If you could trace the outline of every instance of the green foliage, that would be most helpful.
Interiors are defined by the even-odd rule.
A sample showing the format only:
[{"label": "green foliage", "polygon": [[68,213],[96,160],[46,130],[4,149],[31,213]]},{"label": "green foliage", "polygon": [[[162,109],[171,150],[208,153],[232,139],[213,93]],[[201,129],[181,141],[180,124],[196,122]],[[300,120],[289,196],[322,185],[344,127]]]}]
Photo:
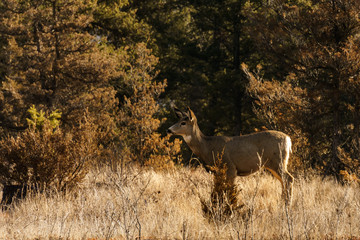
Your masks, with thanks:
[{"label": "green foliage", "polygon": [[93,27],[92,31],[99,35],[106,37],[108,41],[117,48],[120,48],[126,46],[133,46],[140,42],[150,42],[150,27],[146,23],[139,21],[136,15],[137,10],[131,7],[131,3],[129,1],[107,0],[105,1],[99,1],[98,0],[93,12],[94,18],[92,23]]},{"label": "green foliage", "polygon": [[35,105],[34,105],[29,108],[28,113],[30,114],[30,118],[26,119],[29,126],[36,129],[41,130],[44,125],[45,121],[48,121],[52,129],[54,129],[60,126],[61,111],[57,110],[54,111],[49,114],[48,118],[45,117],[45,113],[43,110],[37,111]]}]

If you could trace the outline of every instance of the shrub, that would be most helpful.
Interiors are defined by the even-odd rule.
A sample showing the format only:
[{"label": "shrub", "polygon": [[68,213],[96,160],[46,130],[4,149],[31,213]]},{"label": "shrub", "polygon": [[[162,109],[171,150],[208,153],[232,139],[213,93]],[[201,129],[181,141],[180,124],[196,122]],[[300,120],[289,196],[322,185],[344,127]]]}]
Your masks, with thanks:
[{"label": "shrub", "polygon": [[208,218],[213,220],[222,222],[232,215],[236,209],[240,208],[243,206],[238,204],[238,199],[237,197],[239,192],[237,189],[233,179],[228,179],[227,174],[227,168],[226,164],[222,162],[222,155],[219,154],[214,160],[214,165],[209,167],[209,168],[213,174],[213,186],[211,191],[210,202],[200,198],[202,205],[202,209],[204,213]]},{"label": "shrub", "polygon": [[41,188],[45,186],[53,187],[60,191],[71,188],[81,181],[87,172],[90,164],[98,155],[96,143],[96,128],[86,113],[78,124],[67,131],[63,130],[59,125],[59,121],[55,115],[60,116],[58,111],[47,114],[41,111],[37,112],[35,108],[30,108],[31,118],[28,120],[29,126],[26,130],[14,136],[8,136],[1,140],[0,145],[0,181],[4,184],[19,184],[36,185]]}]

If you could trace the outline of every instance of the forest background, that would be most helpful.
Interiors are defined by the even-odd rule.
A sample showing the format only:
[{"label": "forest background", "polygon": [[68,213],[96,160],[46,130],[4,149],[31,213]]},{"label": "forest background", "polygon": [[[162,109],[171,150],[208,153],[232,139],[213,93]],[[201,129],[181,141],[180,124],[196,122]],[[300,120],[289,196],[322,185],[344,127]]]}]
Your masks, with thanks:
[{"label": "forest background", "polygon": [[94,165],[105,164],[115,168],[134,162],[157,169],[171,168],[178,164],[188,164],[192,156],[179,139],[169,139],[164,130],[176,120],[170,106],[173,102],[180,107],[190,106],[197,115],[200,127],[206,135],[239,135],[267,129],[280,130],[290,135],[293,143],[292,171],[303,172],[311,168],[322,175],[331,175],[342,181],[358,178],[360,161],[360,17],[360,3],[356,0],[333,0],[253,1],[231,0],[218,1],[190,0],[145,1],[105,0],[1,0],[0,8],[0,183],[5,184],[34,183],[64,189],[76,185]]}]

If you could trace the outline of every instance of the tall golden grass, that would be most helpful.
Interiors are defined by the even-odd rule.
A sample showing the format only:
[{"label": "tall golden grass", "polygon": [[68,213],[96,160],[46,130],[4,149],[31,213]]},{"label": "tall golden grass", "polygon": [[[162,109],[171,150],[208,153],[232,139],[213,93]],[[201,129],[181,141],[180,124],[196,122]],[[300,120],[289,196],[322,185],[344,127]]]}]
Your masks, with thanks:
[{"label": "tall golden grass", "polygon": [[203,213],[201,199],[210,199],[213,180],[212,176],[201,168],[195,169],[182,167],[171,171],[159,172],[133,167],[116,172],[105,169],[94,170],[86,176],[86,180],[77,191],[67,194],[55,194],[49,195],[35,193],[26,199],[15,204],[11,209],[0,211],[0,239],[337,239],[360,239],[360,186],[356,183],[342,185],[330,179],[322,179],[314,174],[305,178],[298,177],[295,183],[293,202],[290,207],[286,207],[281,197],[281,184],[269,174],[263,172],[247,177],[237,179],[236,183],[239,189],[238,201],[244,205],[226,218],[212,218]]}]

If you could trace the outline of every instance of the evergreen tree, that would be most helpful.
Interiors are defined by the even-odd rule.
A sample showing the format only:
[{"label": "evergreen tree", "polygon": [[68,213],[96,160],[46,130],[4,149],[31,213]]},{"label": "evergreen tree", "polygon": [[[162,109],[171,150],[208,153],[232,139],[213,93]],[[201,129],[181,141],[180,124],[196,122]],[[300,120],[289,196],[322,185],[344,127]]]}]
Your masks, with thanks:
[{"label": "evergreen tree", "polygon": [[176,0],[166,1],[152,0],[144,4],[140,1],[134,1],[134,7],[138,9],[137,16],[152,27],[152,35],[155,40],[156,48],[155,54],[159,57],[159,78],[165,78],[169,81],[165,97],[177,100],[178,104],[189,105],[199,114],[199,118],[206,134],[236,134],[250,132],[253,118],[251,110],[251,100],[247,96],[245,91],[246,79],[239,69],[241,61],[249,61],[251,50],[248,36],[243,33],[242,28],[246,20],[242,14],[242,9],[246,1],[236,1],[232,0],[222,1],[180,1]]},{"label": "evergreen tree", "polygon": [[5,0],[0,3],[0,26],[2,37],[5,41],[5,47],[1,50],[5,59],[2,63],[2,69],[6,69],[2,78],[0,95],[1,105],[0,116],[1,130],[7,132],[11,130],[19,130],[27,127],[26,117],[30,106],[35,105],[37,109],[43,109],[47,111],[59,110],[62,114],[62,123],[66,126],[76,125],[86,109],[94,116],[98,125],[102,127],[102,137],[107,137],[114,127],[111,115],[116,105],[115,92],[109,81],[120,76],[119,65],[122,61],[121,56],[106,45],[105,39],[89,34],[87,30],[93,20],[93,14],[95,1],[72,0],[68,1],[56,0],[41,0],[31,1]]},{"label": "evergreen tree", "polygon": [[129,64],[126,69],[123,81],[129,92],[124,96],[124,100],[119,112],[119,120],[120,142],[122,146],[123,156],[123,163],[134,161],[142,165],[146,165],[158,170],[167,169],[174,167],[174,161],[180,160],[178,154],[180,150],[180,144],[179,139],[169,143],[169,136],[163,137],[157,131],[161,123],[166,119],[159,119],[155,117],[159,115],[160,107],[158,100],[159,94],[163,93],[166,86],[166,81],[162,82],[155,82],[154,79],[158,73],[155,69],[156,64],[158,60],[145,45],[146,44],[142,43],[136,45],[134,49],[128,49],[128,60]]},{"label": "evergreen tree", "polygon": [[[108,43],[110,43],[116,48],[121,48],[127,46],[135,47],[136,44],[142,42],[148,42],[149,44],[153,41],[150,37],[150,26],[143,21],[139,20],[137,16],[137,9],[133,7],[132,1],[106,0],[98,0],[94,6],[93,19],[91,25],[91,30],[94,34],[107,37]],[[148,5],[143,3],[142,5]]]}]

